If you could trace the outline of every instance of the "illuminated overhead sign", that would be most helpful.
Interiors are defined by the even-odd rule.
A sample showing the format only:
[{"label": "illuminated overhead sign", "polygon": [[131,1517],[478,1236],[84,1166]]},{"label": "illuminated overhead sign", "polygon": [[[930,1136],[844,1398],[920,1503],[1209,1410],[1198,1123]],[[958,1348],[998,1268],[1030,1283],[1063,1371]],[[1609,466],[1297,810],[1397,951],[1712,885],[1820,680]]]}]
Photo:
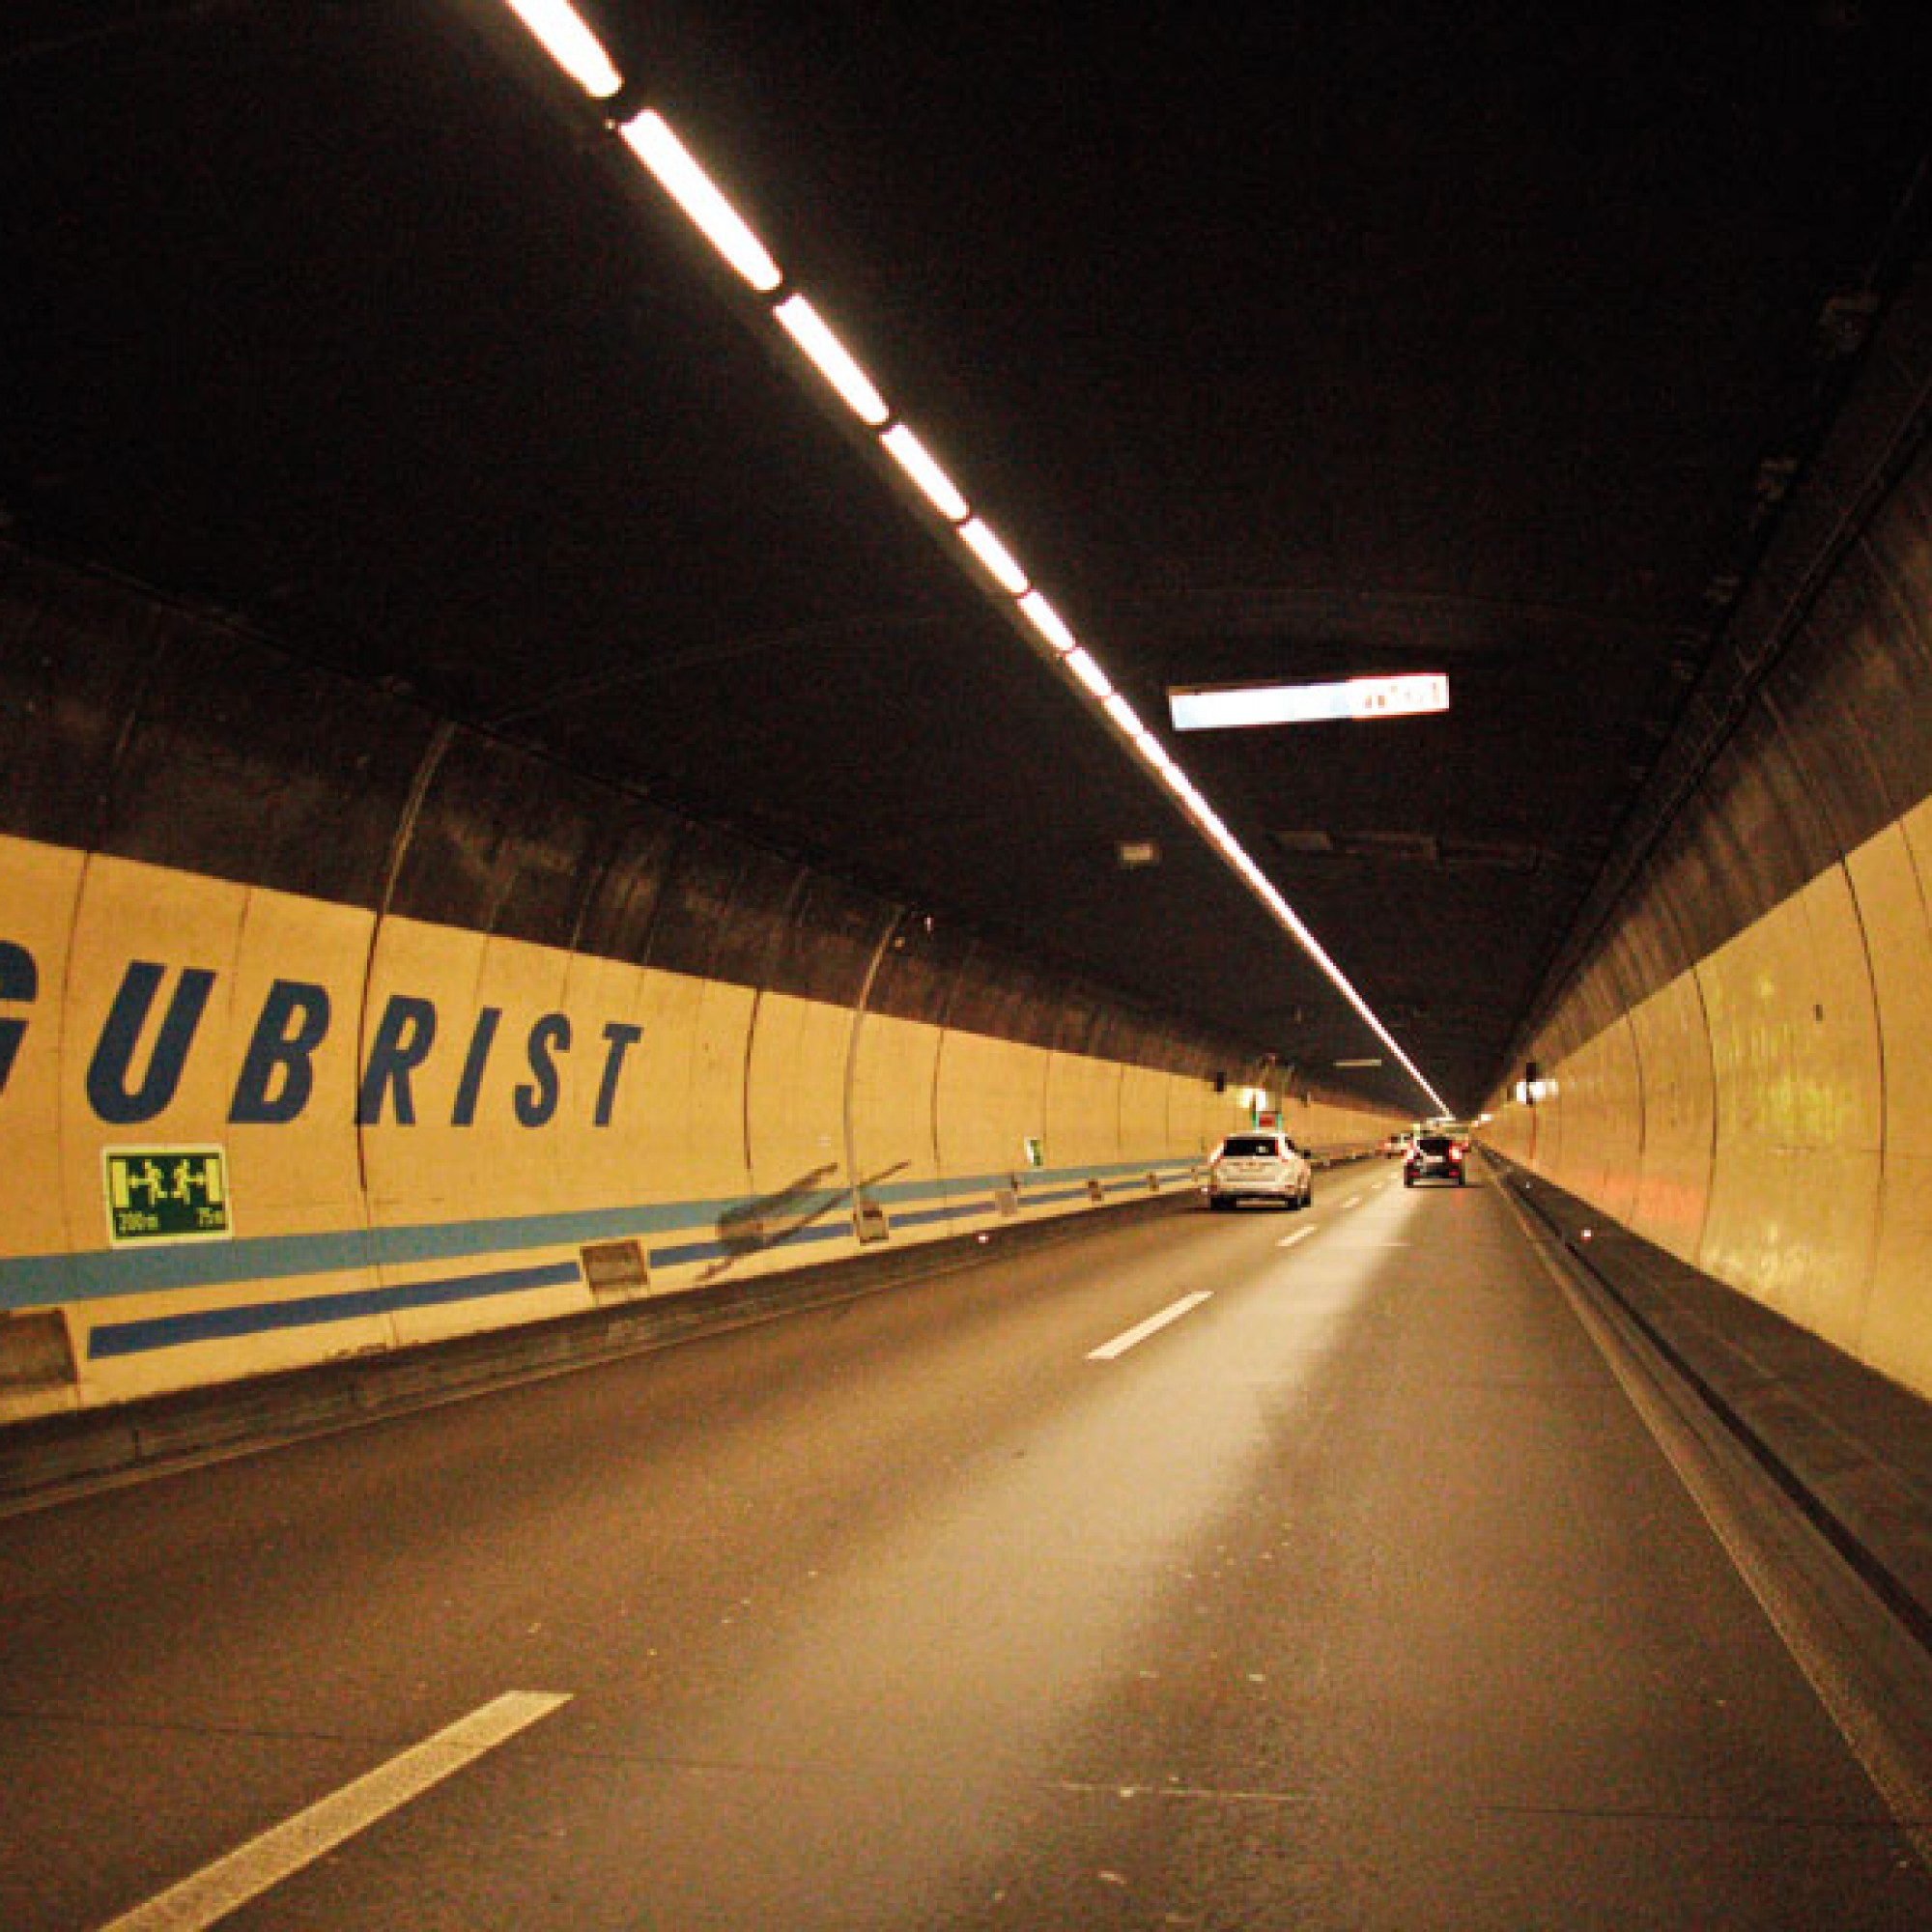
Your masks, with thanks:
[{"label": "illuminated overhead sign", "polygon": [[1311,685],[1246,685],[1169,689],[1172,724],[1180,731],[1340,721],[1358,721],[1447,711],[1450,705],[1447,675],[1430,673],[1356,679]]}]

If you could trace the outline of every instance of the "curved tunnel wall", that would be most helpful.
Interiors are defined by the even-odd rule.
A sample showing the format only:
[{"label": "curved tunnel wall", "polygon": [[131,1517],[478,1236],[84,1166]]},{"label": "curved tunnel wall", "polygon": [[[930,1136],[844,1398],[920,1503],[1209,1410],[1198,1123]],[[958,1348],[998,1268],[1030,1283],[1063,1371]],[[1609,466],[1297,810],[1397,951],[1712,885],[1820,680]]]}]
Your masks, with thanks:
[{"label": "curved tunnel wall", "polygon": [[1555,1093],[1533,1108],[1497,1096],[1494,1144],[1656,1242],[1921,1393],[1932,1395],[1932,468],[1924,436],[1932,378],[1932,302],[1923,282],[1879,342],[1864,384],[1733,628],[1772,668],[1619,906],[1615,928],[1577,974],[1528,1050]]},{"label": "curved tunnel wall", "polygon": [[[584,1308],[1179,1189],[1218,1134],[1250,1119],[1236,1048],[1160,1022],[894,903],[474,734],[120,586],[0,548],[0,1422],[577,1312]],[[1360,1147],[1383,1123],[1335,1101],[1273,1096],[1293,1132],[1318,1148]]]}]

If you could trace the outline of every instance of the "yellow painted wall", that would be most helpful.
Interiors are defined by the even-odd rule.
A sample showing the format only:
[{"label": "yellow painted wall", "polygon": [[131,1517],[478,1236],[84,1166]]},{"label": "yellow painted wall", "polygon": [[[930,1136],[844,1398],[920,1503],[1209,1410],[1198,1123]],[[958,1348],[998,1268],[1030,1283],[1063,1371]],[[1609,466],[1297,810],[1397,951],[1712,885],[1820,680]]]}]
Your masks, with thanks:
[{"label": "yellow painted wall", "polygon": [[1669,984],[1629,1015],[1642,1075],[1641,1151],[1631,1221],[1634,1230],[1683,1261],[1692,1261],[1701,1250],[1705,1218],[1710,1201],[1716,1109],[1708,1023],[1697,975],[1690,973]]},{"label": "yellow painted wall", "polygon": [[[898,1243],[1190,1185],[1194,1167],[1221,1134],[1249,1121],[1246,1095],[1191,1076],[986,1037],[162,868],[0,838],[0,937],[14,980],[31,958],[32,996],[0,998],[0,1035],[17,1045],[0,1082],[0,1311],[58,1311],[77,1364],[71,1384],[0,1385],[0,1421],[568,1314],[594,1305],[583,1252],[627,1243],[649,1281],[604,1284],[606,1293],[659,1293],[856,1253],[853,1186],[863,1182],[887,1218],[867,1230]],[[110,1220],[104,1148],[149,1163],[218,1155],[229,1224],[215,1236],[130,1233]],[[198,984],[205,996],[168,1055],[156,1045],[176,999]],[[1342,1110],[1309,1109],[1309,1137],[1331,1141],[1362,1125]]]},{"label": "yellow painted wall", "polygon": [[1848,868],[1861,909],[1878,1009],[1883,1017],[1879,1226],[1860,1352],[1876,1367],[1910,1386],[1932,1394],[1932,918],[1928,918],[1928,893],[1932,891],[1932,800],[1853,854]]},{"label": "yellow painted wall", "polygon": [[[762,1198],[849,1189],[859,1178],[847,1174],[845,1139],[845,1074],[853,1017],[844,1009],[767,991],[757,1000],[743,1100],[752,1148],[752,1192]],[[836,1211],[842,1218],[850,1217],[850,1201],[841,1201]],[[823,1200],[812,1200],[811,1208],[825,1208]]]},{"label": "yellow painted wall", "polygon": [[1102,1168],[1122,1158],[1121,1124],[1121,1065],[1084,1056],[1055,1051],[1041,1057],[1042,1081],[1039,1117],[1044,1126],[1047,1170]]},{"label": "yellow painted wall", "polygon": [[1883,830],[1589,1040],[1543,1067],[1557,1092],[1533,1110],[1497,1095],[1493,1145],[1686,1260],[1921,1393],[1932,1394],[1932,980],[1927,882],[1932,876],[1932,801]]},{"label": "yellow painted wall", "polygon": [[1046,1135],[1046,1053],[1038,1047],[1012,1044],[971,1034],[948,1031],[941,1046],[934,1084],[934,1134],[939,1165],[949,1195],[967,1207],[986,1196],[988,1175],[1026,1174],[1028,1139],[1041,1142],[1047,1166],[1059,1158]]},{"label": "yellow painted wall", "polygon": [[934,1091],[937,1066],[945,1037],[939,1029],[887,1015],[867,1014],[858,1030],[851,1073],[855,1168],[860,1182],[871,1182],[889,1206],[895,1198],[923,1198],[937,1192],[940,1173],[934,1140]]},{"label": "yellow painted wall", "polygon": [[1750,1281],[1755,1296],[1841,1346],[1855,1346],[1866,1293],[1877,1210],[1879,1086],[1870,983],[1847,876],[1834,868],[1698,965],[1711,1032],[1718,1108],[1713,1184],[1699,1264],[1723,1280]]}]

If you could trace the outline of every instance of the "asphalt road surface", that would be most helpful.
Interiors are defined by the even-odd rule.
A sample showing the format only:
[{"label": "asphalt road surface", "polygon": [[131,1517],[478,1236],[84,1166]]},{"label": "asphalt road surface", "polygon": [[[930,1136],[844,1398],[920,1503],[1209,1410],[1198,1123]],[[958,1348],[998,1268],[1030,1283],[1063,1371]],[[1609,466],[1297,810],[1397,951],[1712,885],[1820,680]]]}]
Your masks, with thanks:
[{"label": "asphalt road surface", "polygon": [[1692,1486],[1495,1186],[1405,1192],[1381,1164],[1321,1176],[1312,1211],[1157,1216],[931,1281],[0,1520],[0,1926],[581,1932],[898,1928],[1454,1928],[1932,1927],[1912,1769],[1854,1755],[1834,1662],[1779,1632],[1743,1533]]}]

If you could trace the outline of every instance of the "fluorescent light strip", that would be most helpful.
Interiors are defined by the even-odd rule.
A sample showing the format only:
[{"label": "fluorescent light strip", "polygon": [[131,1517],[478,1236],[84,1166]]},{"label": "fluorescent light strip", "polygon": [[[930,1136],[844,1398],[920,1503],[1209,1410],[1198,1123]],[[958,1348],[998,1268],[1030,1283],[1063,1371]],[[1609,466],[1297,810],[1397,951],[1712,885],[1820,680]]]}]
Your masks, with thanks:
[{"label": "fluorescent light strip", "polygon": [[775,317],[853,412],[869,427],[878,428],[888,420],[891,412],[876,386],[803,295],[795,295],[776,306]]},{"label": "fluorescent light strip", "polygon": [[975,518],[959,526],[958,535],[975,553],[998,583],[1017,599],[1031,587],[1026,574],[1002,542],[981,520]]},{"label": "fluorescent light strip", "polygon": [[623,82],[599,41],[566,0],[506,0],[506,4],[549,53],[554,61],[594,99],[608,99],[620,92]]},{"label": "fluorescent light strip", "polygon": [[1265,895],[1281,923],[1285,926],[1376,1035],[1392,1053],[1444,1116],[1453,1111],[1348,980],[1310,930],[1271,885]]},{"label": "fluorescent light strip", "polygon": [[930,504],[947,521],[957,525],[970,515],[970,505],[912,430],[901,422],[882,435],[881,443]]},{"label": "fluorescent light strip", "polygon": [[1232,836],[1212,807],[1202,796],[1193,814],[1199,823],[1216,842],[1224,844],[1232,840]]},{"label": "fluorescent light strip", "polygon": [[1066,668],[1094,696],[1096,701],[1103,704],[1113,693],[1113,687],[1105,672],[1085,647],[1077,647],[1064,659]]},{"label": "fluorescent light strip", "polygon": [[[1142,758],[1174,791],[1199,828],[1222,853],[1235,871],[1290,934],[1443,1114],[1451,1109],[1389,1032],[1236,838],[1120,694],[1088,649],[1076,644],[1062,660],[1112,722],[1125,734]],[[1031,619],[1034,614],[1023,598],[1019,607]]]},{"label": "fluorescent light strip", "polygon": [[783,279],[781,270],[758,239],[656,111],[645,110],[620,129],[621,137],[716,249],[749,285],[761,294],[775,293]]},{"label": "fluorescent light strip", "polygon": [[1036,589],[1018,598],[1018,608],[1041,638],[1058,653],[1065,656],[1079,648],[1077,640],[1070,629],[1044,597]]},{"label": "fluorescent light strip", "polygon": [[[1118,694],[1103,669],[1038,592],[1009,550],[983,522],[971,516],[968,501],[902,423],[886,432],[879,440],[934,509],[952,525],[1039,636],[1045,639],[1273,915],[1441,1111],[1450,1112],[1445,1102],[1181,770]],[[621,128],[621,137],[733,270],[759,294],[772,295],[783,284],[782,272],[762,243],[657,112],[648,109]],[[623,81],[595,37],[565,0],[505,0],[561,68],[597,99],[619,93]],[[867,375],[802,296],[776,305],[775,316],[857,415],[874,429],[891,420],[889,408]]]}]

